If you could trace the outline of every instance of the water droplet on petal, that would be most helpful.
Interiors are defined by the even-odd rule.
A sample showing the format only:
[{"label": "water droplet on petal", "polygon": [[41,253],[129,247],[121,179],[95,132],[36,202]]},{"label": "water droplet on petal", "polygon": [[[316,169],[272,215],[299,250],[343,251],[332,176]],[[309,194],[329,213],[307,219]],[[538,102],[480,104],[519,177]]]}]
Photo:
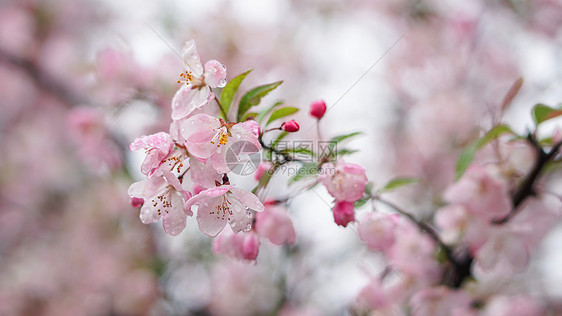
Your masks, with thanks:
[{"label": "water droplet on petal", "polygon": [[238,133],[237,135],[236,133],[235,138],[239,138],[238,139],[241,137]]},{"label": "water droplet on petal", "polygon": [[252,227],[252,223],[250,222],[243,230],[243,232],[248,232],[250,231]]},{"label": "water droplet on petal", "polygon": [[248,211],[247,214],[248,218],[252,218],[253,217],[253,213],[250,211]]},{"label": "water droplet on petal", "polygon": [[216,152],[219,153],[221,152],[221,147],[217,147],[217,148]]}]

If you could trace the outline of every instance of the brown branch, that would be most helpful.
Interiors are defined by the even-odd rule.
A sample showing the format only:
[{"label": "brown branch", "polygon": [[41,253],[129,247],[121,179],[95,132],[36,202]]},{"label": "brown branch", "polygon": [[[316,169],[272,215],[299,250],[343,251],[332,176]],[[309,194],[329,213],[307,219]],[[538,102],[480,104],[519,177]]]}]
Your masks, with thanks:
[{"label": "brown branch", "polygon": [[502,219],[492,222],[495,224],[503,224],[507,222],[521,210],[521,205],[527,197],[536,195],[534,185],[545,165],[555,157],[562,144],[562,141],[554,145],[549,152],[545,152],[542,147],[538,144],[534,135],[529,133],[527,137],[528,142],[533,146],[537,154],[537,158],[531,171],[519,188],[513,195],[512,200],[513,207],[510,213]]}]

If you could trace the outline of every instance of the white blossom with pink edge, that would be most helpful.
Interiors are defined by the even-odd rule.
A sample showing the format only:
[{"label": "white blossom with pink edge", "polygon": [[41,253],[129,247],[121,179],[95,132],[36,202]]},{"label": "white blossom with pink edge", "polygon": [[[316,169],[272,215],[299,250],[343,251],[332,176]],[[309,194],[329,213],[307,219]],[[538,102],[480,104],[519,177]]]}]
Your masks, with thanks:
[{"label": "white blossom with pink edge", "polygon": [[319,182],[325,185],[331,195],[338,201],[347,201],[354,202],[360,199],[363,195],[368,180],[365,173],[365,168],[359,165],[351,163],[346,163],[343,159],[339,159],[335,165],[331,163],[326,163],[322,165],[322,171],[319,177]]},{"label": "white blossom with pink edge", "polygon": [[296,235],[291,218],[283,208],[283,207],[276,205],[269,205],[266,203],[264,212],[258,213],[256,215],[256,219],[255,226],[256,230],[260,236],[268,239],[272,243],[276,245],[281,245],[285,243],[294,244],[296,239]]},{"label": "white blossom with pink edge", "polygon": [[141,166],[141,172],[147,176],[151,176],[162,163],[162,162],[169,154],[174,146],[174,142],[168,133],[162,132],[161,132],[147,136],[143,136],[136,138],[134,142],[130,144],[129,149],[132,151],[136,151],[144,149],[146,153],[146,156]]},{"label": "white blossom with pink edge", "polygon": [[[240,123],[227,123],[223,120],[204,114],[198,114],[180,122],[180,132],[181,136],[185,141],[185,146],[191,155],[203,161],[210,160],[212,166],[220,173],[227,173],[231,171],[227,164],[225,157],[227,151],[226,149],[235,142],[242,141],[252,143],[254,152],[247,151],[244,153],[249,154],[258,152],[262,147],[258,139],[259,125],[254,121],[247,121]],[[250,146],[244,146],[248,150]]]},{"label": "white blossom with pink edge", "polygon": [[172,100],[172,119],[177,120],[182,119],[187,117],[195,111],[202,108],[210,102],[215,96],[210,88],[223,88],[226,84],[226,67],[216,60],[210,60],[203,66],[196,48],[195,42],[192,40],[186,42],[182,51],[182,55],[185,65],[185,72],[180,75],[181,79],[177,83],[184,83],[176,93]]},{"label": "white blossom with pink edge", "polygon": [[163,176],[153,177],[146,180],[133,183],[129,188],[128,193],[131,198],[141,198],[145,201],[141,208],[140,217],[142,223],[147,224],[156,222],[162,219],[164,229],[167,234],[174,236],[182,232],[186,225],[187,216],[192,216],[190,209],[184,209],[184,200],[190,196],[189,192],[184,191],[178,179],[169,172],[165,172]]},{"label": "white blossom with pink edge", "polygon": [[218,187],[207,189],[194,196],[186,202],[185,206],[188,212],[193,205],[198,205],[197,212],[197,220],[200,231],[211,237],[217,236],[223,229],[228,221],[233,231],[237,233],[244,230],[248,231],[251,227],[253,216],[252,211],[261,212],[264,210],[264,206],[260,201],[258,197],[251,193],[229,185],[223,185]]}]

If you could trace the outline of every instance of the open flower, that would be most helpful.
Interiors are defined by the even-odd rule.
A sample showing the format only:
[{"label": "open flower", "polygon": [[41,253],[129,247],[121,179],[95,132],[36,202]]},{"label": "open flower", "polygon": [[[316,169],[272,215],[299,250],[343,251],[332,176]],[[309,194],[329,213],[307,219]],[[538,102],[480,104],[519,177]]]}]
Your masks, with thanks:
[{"label": "open flower", "polygon": [[264,206],[254,194],[229,185],[223,185],[218,187],[207,189],[194,196],[186,202],[185,206],[187,211],[194,205],[198,205],[197,214],[197,221],[201,232],[213,237],[223,230],[227,222],[228,222],[235,233],[245,230],[249,230],[253,219],[253,215],[252,211],[260,212],[264,210]]},{"label": "open flower", "polygon": [[[227,149],[236,142],[237,146],[232,148],[236,154],[252,154],[258,152],[261,148],[258,138],[258,133],[259,127],[255,121],[248,121],[240,123],[227,123],[223,120],[204,114],[198,114],[180,122],[180,132],[181,136],[185,141],[185,145],[191,155],[203,161],[210,159],[212,166],[220,173],[226,173],[231,171],[226,161]],[[237,156],[233,154],[228,163],[236,163]]]},{"label": "open flower", "polygon": [[182,87],[177,91],[172,101],[172,119],[177,120],[184,118],[191,114],[194,110],[199,109],[208,104],[215,96],[210,88],[224,87],[226,84],[226,67],[216,60],[210,60],[203,66],[196,48],[195,42],[192,40],[187,41],[182,51],[182,57],[184,61],[186,69],[184,73],[180,74],[181,79],[177,83],[183,83]]},{"label": "open flower", "polygon": [[339,159],[336,164],[328,163],[323,164],[322,169],[322,173],[319,177],[319,181],[326,186],[329,193],[338,201],[345,201],[354,202],[360,199],[363,195],[366,185],[368,181],[363,167],[359,165],[351,163],[346,163],[343,159]]},{"label": "open flower", "polygon": [[164,229],[166,233],[173,236],[177,235],[185,228],[186,224],[187,215],[191,216],[193,214],[188,209],[184,212],[184,198],[188,198],[189,194],[183,190],[179,181],[175,176],[167,172],[163,176],[153,177],[143,181],[133,183],[129,188],[128,192],[131,198],[140,198],[144,200],[140,213],[140,219],[145,224],[153,223],[162,219]]}]

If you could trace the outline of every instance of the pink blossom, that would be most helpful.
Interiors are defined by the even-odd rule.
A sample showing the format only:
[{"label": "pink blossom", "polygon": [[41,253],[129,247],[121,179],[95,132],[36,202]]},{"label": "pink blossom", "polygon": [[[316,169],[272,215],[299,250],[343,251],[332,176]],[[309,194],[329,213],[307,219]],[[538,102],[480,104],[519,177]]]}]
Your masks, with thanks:
[{"label": "pink blossom", "polygon": [[254,175],[255,179],[259,181],[265,172],[270,170],[272,166],[271,163],[270,163],[266,161],[262,161],[259,165]]},{"label": "pink blossom", "polygon": [[544,315],[544,308],[541,307],[536,300],[528,296],[520,295],[518,296],[496,296],[491,299],[486,306],[482,314],[485,316],[508,316],[515,315],[536,316],[540,316]]},{"label": "pink blossom", "polygon": [[215,96],[210,88],[224,87],[226,84],[226,67],[216,60],[209,60],[203,68],[194,40],[187,41],[182,51],[182,55],[186,68],[185,72],[180,75],[181,79],[178,82],[184,83],[176,93],[172,100],[172,119],[177,120],[187,117],[196,109],[200,109],[209,103]]},{"label": "pink blossom", "polygon": [[510,275],[514,273],[520,273],[526,268],[529,261],[529,251],[521,239],[516,236],[511,232],[501,229],[490,235],[485,243],[477,250],[475,258],[475,267],[485,273],[491,272]]},{"label": "pink blossom", "polygon": [[336,201],[336,202],[332,210],[333,212],[334,219],[337,225],[345,227],[351,222],[355,221],[354,202],[344,201]]},{"label": "pink blossom", "polygon": [[492,227],[491,223],[480,217],[469,213],[465,206],[458,204],[451,204],[439,209],[435,214],[434,220],[436,225],[441,229],[441,237],[444,242],[450,244],[461,242],[469,246],[471,253],[474,254],[482,245],[487,239]]},{"label": "pink blossom", "polygon": [[321,119],[324,115],[327,109],[326,104],[323,100],[317,100],[312,103],[310,107],[310,115],[318,119]]},{"label": "pink blossom", "polygon": [[230,185],[223,185],[218,187],[207,189],[194,196],[186,202],[185,206],[188,211],[194,205],[198,205],[197,214],[197,221],[201,232],[213,237],[222,231],[228,221],[233,231],[237,233],[241,231],[250,229],[253,217],[252,211],[260,212],[264,210],[264,206],[254,194],[234,187]]},{"label": "pink blossom", "polygon": [[368,213],[361,218],[358,225],[358,233],[360,238],[367,243],[370,249],[378,251],[385,251],[394,243],[394,231],[397,220],[397,215],[389,215],[378,213]]},{"label": "pink blossom", "polygon": [[193,184],[200,186],[204,188],[208,188],[215,187],[217,182],[222,182],[222,174],[218,173],[212,166],[210,162],[204,163],[195,158],[191,158],[190,161],[190,171],[189,171]]},{"label": "pink blossom", "polygon": [[449,316],[455,311],[466,310],[470,309],[471,299],[464,291],[455,291],[443,286],[438,286],[440,287],[427,288],[419,292],[413,296],[410,302],[414,316]]},{"label": "pink blossom", "polygon": [[417,227],[403,219],[397,223],[394,236],[395,236],[394,242],[386,253],[389,259],[391,266],[405,275],[409,275],[416,283],[423,284],[433,281],[440,276],[439,266],[435,260],[434,256],[436,249],[433,240],[425,234],[422,234]]},{"label": "pink blossom", "polygon": [[152,223],[162,219],[165,232],[170,235],[176,236],[185,228],[187,216],[193,214],[187,209],[184,213],[184,199],[190,195],[183,190],[177,178],[173,175],[165,172],[164,176],[153,177],[143,181],[132,183],[128,192],[131,198],[140,198],[145,201],[140,211],[140,219],[145,224]]},{"label": "pink blossom", "polygon": [[274,244],[279,245],[286,243],[293,244],[295,243],[296,236],[292,221],[286,211],[282,207],[274,205],[266,205],[264,212],[257,213],[256,216],[255,228],[259,235],[268,239]]},{"label": "pink blossom", "polygon": [[[213,167],[220,173],[226,173],[231,171],[227,164],[225,156],[229,147],[236,143],[243,145],[244,154],[250,154],[258,152],[261,148],[261,144],[259,143],[257,131],[259,127],[255,121],[247,121],[240,123],[227,123],[220,119],[215,118],[205,114],[198,114],[180,122],[180,130],[181,136],[185,141],[185,145],[191,155],[203,161],[209,159]],[[237,161],[229,161],[229,163],[234,163]]]},{"label": "pink blossom", "polygon": [[291,120],[283,123],[282,122],[281,129],[284,131],[292,133],[292,132],[296,132],[300,129],[299,125],[296,121],[292,120]]},{"label": "pink blossom", "polygon": [[368,181],[365,173],[365,169],[359,165],[351,163],[347,163],[342,159],[337,161],[335,166],[331,163],[325,163],[322,167],[322,171],[318,181],[325,185],[329,193],[338,201],[347,201],[354,202],[360,199],[363,195]]},{"label": "pink blossom", "polygon": [[231,229],[224,229],[213,242],[213,249],[216,254],[226,255],[235,259],[252,261],[256,259],[259,251],[260,244],[258,235],[254,231],[233,233]]},{"label": "pink blossom", "polygon": [[149,176],[153,174],[156,169],[162,164],[162,162],[168,155],[171,151],[174,145],[173,141],[169,134],[164,132],[160,132],[155,134],[147,136],[141,136],[128,146],[131,151],[136,151],[144,149],[146,153],[146,156],[141,166],[141,172],[144,174]]},{"label": "pink blossom", "polygon": [[447,202],[455,204],[461,204],[465,206],[470,213],[480,216],[489,221],[497,219],[501,219],[509,213],[512,207],[507,184],[504,180],[494,175],[489,168],[485,168],[477,165],[473,165],[468,169],[460,180],[449,187],[445,192],[444,197]]},{"label": "pink blossom", "polygon": [[365,309],[369,309],[373,310],[382,311],[386,310],[391,304],[391,300],[388,296],[380,279],[376,278],[372,278],[369,283],[361,290],[357,298],[357,303],[360,308]]}]

